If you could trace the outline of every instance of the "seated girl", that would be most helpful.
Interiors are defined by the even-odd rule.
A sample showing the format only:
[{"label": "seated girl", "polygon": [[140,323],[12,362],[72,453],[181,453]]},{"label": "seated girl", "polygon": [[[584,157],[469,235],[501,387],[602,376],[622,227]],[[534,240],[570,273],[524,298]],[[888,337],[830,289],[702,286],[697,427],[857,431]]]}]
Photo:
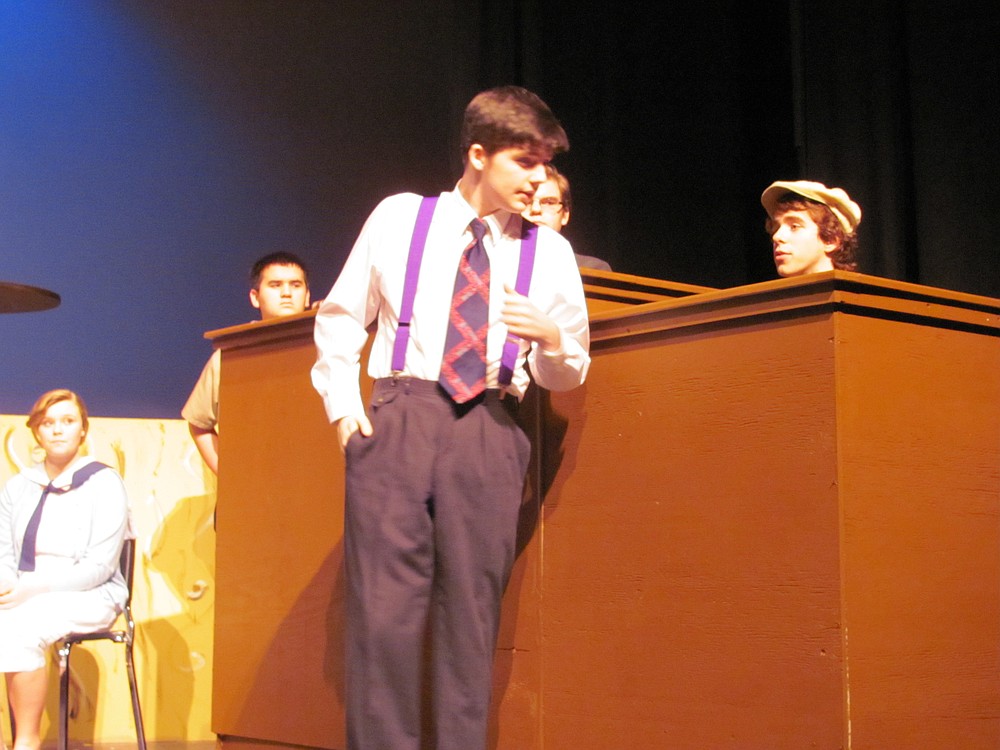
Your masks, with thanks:
[{"label": "seated girl", "polygon": [[80,452],[88,430],[88,412],[82,400],[70,390],[53,390],[42,395],[32,409],[27,423],[44,454],[43,460],[10,479],[0,493],[0,669],[5,675],[9,700],[16,726],[15,750],[37,750],[40,745],[40,727],[47,689],[47,654],[50,646],[71,632],[92,632],[110,627],[125,604],[128,592],[119,568],[119,558],[128,528],[128,501],[120,474]]}]

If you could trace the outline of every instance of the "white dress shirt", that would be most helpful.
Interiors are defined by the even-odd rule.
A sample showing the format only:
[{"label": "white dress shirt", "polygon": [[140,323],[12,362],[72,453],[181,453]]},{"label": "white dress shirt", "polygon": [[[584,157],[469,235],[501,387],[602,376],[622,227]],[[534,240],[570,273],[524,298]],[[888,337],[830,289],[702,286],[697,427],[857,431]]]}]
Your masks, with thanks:
[{"label": "white dress shirt", "polygon": [[[22,584],[38,591],[84,591],[97,588],[104,589],[119,607],[124,603],[127,591],[119,569],[119,556],[123,540],[129,533],[128,499],[120,474],[112,470],[102,470],[90,477],[83,485],[62,494],[53,493],[48,496],[41,517],[36,540],[36,571],[17,572],[24,534],[44,488],[50,481],[42,464],[37,464],[12,477],[0,492],[0,579],[11,581],[19,577]],[[73,474],[94,459],[79,456],[51,483],[58,488],[70,487]]]},{"label": "white dress shirt", "polygon": [[[392,377],[392,355],[403,292],[408,253],[421,196],[407,193],[388,197],[378,205],[367,220],[338,279],[317,312],[315,330],[318,359],[312,370],[312,383],[322,397],[329,421],[364,413],[359,387],[359,360],[371,323],[378,321],[367,371],[372,378]],[[538,384],[550,390],[567,390],[583,383],[589,364],[589,326],[584,295],[577,265],[569,242],[548,227],[539,227],[529,300],[556,323],[561,333],[561,347],[549,353],[523,339],[509,392],[522,397],[529,382],[525,360]],[[440,195],[429,230],[417,285],[403,375],[436,382],[439,378],[455,278],[462,253],[473,239],[468,224],[478,216],[457,189]],[[491,267],[486,387],[498,388],[498,371],[507,328],[499,319],[505,295],[504,284],[514,287],[520,255],[521,215],[500,211],[483,218],[489,230],[484,240]]]}]

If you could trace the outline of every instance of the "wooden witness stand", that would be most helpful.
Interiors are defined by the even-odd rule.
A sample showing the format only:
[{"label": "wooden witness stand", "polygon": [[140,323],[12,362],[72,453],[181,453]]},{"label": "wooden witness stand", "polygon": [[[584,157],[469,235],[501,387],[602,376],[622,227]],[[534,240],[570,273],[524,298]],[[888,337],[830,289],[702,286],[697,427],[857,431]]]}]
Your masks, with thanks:
[{"label": "wooden witness stand", "polygon": [[[529,393],[520,413],[537,449],[524,500],[524,546],[507,593],[496,666],[490,748],[769,748],[998,748],[1000,740],[1000,301],[838,271],[717,291],[601,272],[584,272],[592,308],[593,364],[586,386],[565,394]],[[342,459],[308,376],[314,357],[311,311],[283,321],[240,326],[207,334],[223,349],[221,469],[219,480],[213,727],[226,750],[264,746],[342,748]]]}]

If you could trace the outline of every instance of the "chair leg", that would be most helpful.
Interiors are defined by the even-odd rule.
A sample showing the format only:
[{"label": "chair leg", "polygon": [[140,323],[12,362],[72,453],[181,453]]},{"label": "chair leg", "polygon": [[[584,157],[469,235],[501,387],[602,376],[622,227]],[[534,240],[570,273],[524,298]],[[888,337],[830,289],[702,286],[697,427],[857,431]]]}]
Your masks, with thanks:
[{"label": "chair leg", "polygon": [[59,646],[58,653],[59,657],[60,679],[59,712],[58,739],[58,750],[68,750],[68,723],[70,676],[70,654],[72,647],[72,643],[64,643]]},{"label": "chair leg", "polygon": [[131,644],[127,644],[125,651],[127,676],[128,676],[137,741],[138,746],[138,750],[146,750],[146,742],[144,730],[144,726],[139,699],[137,681],[134,666],[133,653]]}]

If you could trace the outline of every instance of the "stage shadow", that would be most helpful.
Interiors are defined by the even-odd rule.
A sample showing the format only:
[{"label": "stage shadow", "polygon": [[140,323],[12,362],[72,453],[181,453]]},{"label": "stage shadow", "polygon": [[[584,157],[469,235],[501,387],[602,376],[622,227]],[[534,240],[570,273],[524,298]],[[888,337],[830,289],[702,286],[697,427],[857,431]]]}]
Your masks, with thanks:
[{"label": "stage shadow", "polygon": [[538,388],[530,388],[520,409],[520,425],[532,439],[532,456],[521,503],[517,541],[517,557],[504,598],[493,676],[493,694],[488,731],[488,747],[496,748],[500,740],[500,725],[504,727],[504,745],[508,747],[533,746],[540,717],[541,658],[540,647],[542,632],[538,603],[543,577],[539,523],[556,511],[565,477],[574,469],[580,432],[584,429],[586,418],[584,406],[585,390],[584,386],[571,392],[558,394],[558,407],[553,400],[553,394]]}]

